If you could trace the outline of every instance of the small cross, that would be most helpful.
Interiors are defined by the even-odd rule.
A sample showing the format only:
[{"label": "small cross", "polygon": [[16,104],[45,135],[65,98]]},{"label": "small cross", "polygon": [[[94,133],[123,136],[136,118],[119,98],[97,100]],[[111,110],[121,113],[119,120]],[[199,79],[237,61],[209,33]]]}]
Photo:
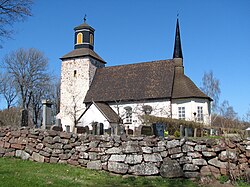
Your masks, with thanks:
[{"label": "small cross", "polygon": [[87,15],[85,13],[84,19],[84,23],[86,23],[86,19]]}]

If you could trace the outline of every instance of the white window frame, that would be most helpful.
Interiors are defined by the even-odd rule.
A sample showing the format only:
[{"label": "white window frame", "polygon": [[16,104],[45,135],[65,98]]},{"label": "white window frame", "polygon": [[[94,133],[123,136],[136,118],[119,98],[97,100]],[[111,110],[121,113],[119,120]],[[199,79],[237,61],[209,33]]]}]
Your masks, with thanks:
[{"label": "white window frame", "polygon": [[125,123],[128,124],[132,124],[132,108],[130,107],[125,107],[124,109],[126,110],[125,117]]},{"label": "white window frame", "polygon": [[203,122],[204,121],[204,117],[203,106],[197,106],[197,121],[199,122]]},{"label": "white window frame", "polygon": [[185,107],[181,106],[183,107],[178,107],[178,119],[185,120]]}]

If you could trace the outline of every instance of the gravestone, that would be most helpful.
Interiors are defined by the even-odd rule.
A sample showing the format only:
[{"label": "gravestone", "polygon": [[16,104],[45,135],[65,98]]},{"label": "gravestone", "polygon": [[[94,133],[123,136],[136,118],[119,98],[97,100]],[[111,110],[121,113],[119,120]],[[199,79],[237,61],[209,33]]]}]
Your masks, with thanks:
[{"label": "gravestone", "polygon": [[62,132],[63,131],[62,127],[57,126],[53,125],[52,127],[51,125],[51,130],[58,131]]},{"label": "gravestone", "polygon": [[103,135],[104,133],[104,124],[102,123],[98,123],[97,127],[98,125],[98,135]]},{"label": "gravestone", "polygon": [[24,109],[22,110],[21,111],[21,127],[28,126],[28,110]]},{"label": "gravestone", "polygon": [[132,129],[128,129],[128,135],[133,135],[134,131]]},{"label": "gravestone", "polygon": [[197,137],[197,128],[195,128],[194,131],[194,137]]},{"label": "gravestone", "polygon": [[125,127],[123,125],[119,124],[114,124],[116,123],[112,124],[113,123],[110,124],[111,128],[111,135],[123,135],[125,132]]},{"label": "gravestone", "polygon": [[153,129],[154,135],[160,137],[164,137],[164,132],[166,125],[161,123],[154,123],[153,125]]},{"label": "gravestone", "polygon": [[92,125],[92,133],[93,135],[97,135],[97,122],[93,122]]},{"label": "gravestone", "polygon": [[105,132],[105,134],[111,135],[111,128],[106,129],[104,130]]},{"label": "gravestone", "polygon": [[84,127],[77,127],[77,134],[83,134],[84,132]]},{"label": "gravestone", "polygon": [[65,129],[68,134],[70,131],[70,126],[69,125],[65,125]]},{"label": "gravestone", "polygon": [[118,130],[119,134],[117,135],[121,135],[126,134],[125,129],[126,128],[122,125],[118,124]]},{"label": "gravestone", "polygon": [[62,127],[61,123],[61,119],[56,119],[56,126],[61,127]]},{"label": "gravestone", "polygon": [[193,129],[189,127],[186,127],[185,130],[185,137],[193,137]]},{"label": "gravestone", "polygon": [[52,123],[52,111],[51,106],[52,108],[52,102],[49,100],[44,99],[43,101],[42,99],[43,111],[43,120],[42,129],[45,129],[51,127]]},{"label": "gravestone", "polygon": [[87,126],[85,127],[77,127],[77,133],[80,134],[89,134],[89,127]]},{"label": "gravestone", "polygon": [[111,124],[111,135],[118,135],[119,133],[118,124]]},{"label": "gravestone", "polygon": [[184,130],[183,125],[180,125],[180,137],[183,138],[184,136]]},{"label": "gravestone", "polygon": [[99,123],[95,122],[92,124],[93,128],[93,134],[96,135],[103,135],[104,133],[104,127],[103,123]]},{"label": "gravestone", "polygon": [[142,126],[141,129],[141,135],[144,135],[149,136],[153,135],[152,127],[150,126]]}]

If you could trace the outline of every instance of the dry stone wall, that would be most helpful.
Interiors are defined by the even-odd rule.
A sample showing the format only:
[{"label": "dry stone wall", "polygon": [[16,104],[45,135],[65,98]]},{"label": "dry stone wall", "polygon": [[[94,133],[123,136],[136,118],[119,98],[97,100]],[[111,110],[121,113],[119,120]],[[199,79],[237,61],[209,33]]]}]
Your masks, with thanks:
[{"label": "dry stone wall", "polygon": [[26,128],[16,129],[2,128],[0,131],[0,156],[4,156],[19,157],[26,160],[51,163],[62,163],[85,167],[97,170],[104,170],[115,173],[122,174],[146,176],[155,175],[160,175],[167,178],[178,177],[194,178],[207,175],[218,177],[222,175],[232,174],[236,177],[241,175],[250,166],[250,141],[245,140],[205,139],[194,140],[184,139],[163,139],[152,136],[139,137],[129,136],[109,136],[103,135],[99,136],[89,135],[79,135],[71,133],[61,132],[50,130],[32,129]]}]

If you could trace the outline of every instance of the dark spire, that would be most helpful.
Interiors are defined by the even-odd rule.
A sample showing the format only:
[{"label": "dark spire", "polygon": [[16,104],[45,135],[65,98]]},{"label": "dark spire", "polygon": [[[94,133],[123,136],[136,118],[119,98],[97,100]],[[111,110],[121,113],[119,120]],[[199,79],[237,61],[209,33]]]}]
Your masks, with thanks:
[{"label": "dark spire", "polygon": [[87,15],[85,13],[84,19],[84,23],[86,23],[87,17],[86,19]]},{"label": "dark spire", "polygon": [[179,26],[179,22],[177,17],[176,31],[175,38],[175,39],[174,49],[173,58],[183,58],[181,44],[180,33]]}]

